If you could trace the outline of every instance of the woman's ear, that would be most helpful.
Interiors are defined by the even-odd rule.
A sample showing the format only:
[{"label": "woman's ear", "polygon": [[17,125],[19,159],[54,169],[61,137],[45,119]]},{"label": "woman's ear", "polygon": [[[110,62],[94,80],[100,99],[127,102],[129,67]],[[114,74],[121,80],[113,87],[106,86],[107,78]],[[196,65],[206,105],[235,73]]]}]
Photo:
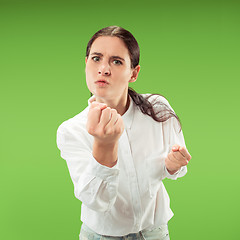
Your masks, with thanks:
[{"label": "woman's ear", "polygon": [[137,65],[134,69],[132,73],[131,80],[130,78],[129,82],[135,82],[137,79],[140,69],[140,65]]}]

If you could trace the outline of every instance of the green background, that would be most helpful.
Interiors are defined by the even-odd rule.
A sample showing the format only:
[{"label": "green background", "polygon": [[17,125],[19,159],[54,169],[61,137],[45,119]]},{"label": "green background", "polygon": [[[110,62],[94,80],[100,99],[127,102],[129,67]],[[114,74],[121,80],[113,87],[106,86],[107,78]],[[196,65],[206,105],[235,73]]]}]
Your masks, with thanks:
[{"label": "green background", "polygon": [[99,29],[111,25],[119,25],[131,31],[138,41],[141,49],[141,70],[137,82],[130,85],[141,93],[160,93],[166,97],[182,121],[185,140],[192,158],[188,166],[188,174],[183,178],[173,181],[166,179],[164,183],[170,196],[172,209],[175,215],[169,222],[170,237],[174,240],[227,239],[239,239],[239,194],[239,122],[239,87],[240,73],[239,68],[240,44],[240,2],[231,0],[221,1],[152,1],[103,1],[55,1],[49,0],[33,1],[4,1],[0,0],[0,73],[1,83],[0,92],[1,108],[0,157],[1,161],[0,174],[1,193],[0,200],[0,238],[5,240],[20,239],[25,240],[36,239],[55,240],[78,239],[80,228],[80,201],[74,197],[73,187],[65,161],[61,157],[56,145],[56,130],[61,123],[82,111],[86,107],[89,93],[85,83],[84,68],[85,48],[90,37]]}]

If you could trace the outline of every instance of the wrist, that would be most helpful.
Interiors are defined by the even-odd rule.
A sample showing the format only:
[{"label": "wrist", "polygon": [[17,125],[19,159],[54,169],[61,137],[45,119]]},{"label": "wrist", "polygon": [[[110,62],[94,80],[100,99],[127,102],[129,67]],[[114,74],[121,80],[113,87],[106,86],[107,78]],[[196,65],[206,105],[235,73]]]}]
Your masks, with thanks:
[{"label": "wrist", "polygon": [[167,168],[166,168],[170,175],[171,174],[172,175],[178,172],[180,169],[174,170],[170,170]]},{"label": "wrist", "polygon": [[114,143],[105,143],[100,141],[94,140],[93,147],[93,156],[97,162],[98,161],[101,164],[108,167],[112,167],[116,165],[118,157],[118,142]]},{"label": "wrist", "polygon": [[94,138],[93,146],[94,145],[96,147],[100,148],[104,148],[105,150],[110,149],[112,149],[116,147],[117,145],[118,147],[118,141],[114,142],[112,141],[110,142],[102,140],[103,139]]}]

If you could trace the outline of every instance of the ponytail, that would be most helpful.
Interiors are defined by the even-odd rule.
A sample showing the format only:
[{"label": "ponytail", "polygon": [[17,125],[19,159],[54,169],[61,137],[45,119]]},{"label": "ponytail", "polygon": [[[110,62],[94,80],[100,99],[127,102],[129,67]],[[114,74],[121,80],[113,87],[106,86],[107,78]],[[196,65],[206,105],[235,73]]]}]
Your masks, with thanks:
[{"label": "ponytail", "polygon": [[[128,89],[128,93],[132,99],[135,104],[136,104],[143,114],[145,114],[149,116],[153,119],[158,122],[164,122],[173,117],[177,119],[180,128],[179,132],[181,132],[181,123],[179,118],[171,108],[166,104],[160,101],[156,101],[156,97],[154,102],[150,102],[149,99],[153,96],[163,96],[159,94],[151,94],[145,97],[139,94],[133,89],[129,87]],[[90,91],[90,95],[92,96],[92,94]]]},{"label": "ponytail", "polygon": [[164,122],[173,117],[177,119],[178,122],[180,127],[180,131],[179,132],[181,131],[181,123],[179,118],[169,106],[162,102],[158,100],[157,101],[157,97],[155,99],[152,103],[148,100],[153,96],[162,96],[163,95],[157,94],[151,94],[145,97],[139,94],[131,88],[129,86],[128,91],[128,93],[134,102],[136,104],[143,114],[145,114],[153,118],[155,121],[160,122]]}]

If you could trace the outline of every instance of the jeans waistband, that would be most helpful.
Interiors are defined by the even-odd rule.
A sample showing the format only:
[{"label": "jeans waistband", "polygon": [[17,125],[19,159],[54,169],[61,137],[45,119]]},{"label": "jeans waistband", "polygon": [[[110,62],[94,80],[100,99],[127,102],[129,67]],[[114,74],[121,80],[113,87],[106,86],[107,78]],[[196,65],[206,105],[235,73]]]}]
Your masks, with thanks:
[{"label": "jeans waistband", "polygon": [[[160,225],[159,227],[155,227],[148,229],[144,229],[136,233],[131,233],[126,235],[135,234],[142,233],[151,232],[157,229],[162,228],[168,228],[168,224],[163,224],[165,225]],[[84,223],[82,223],[82,227],[81,228],[87,232],[96,234],[96,232],[95,232],[91,229]]]}]

